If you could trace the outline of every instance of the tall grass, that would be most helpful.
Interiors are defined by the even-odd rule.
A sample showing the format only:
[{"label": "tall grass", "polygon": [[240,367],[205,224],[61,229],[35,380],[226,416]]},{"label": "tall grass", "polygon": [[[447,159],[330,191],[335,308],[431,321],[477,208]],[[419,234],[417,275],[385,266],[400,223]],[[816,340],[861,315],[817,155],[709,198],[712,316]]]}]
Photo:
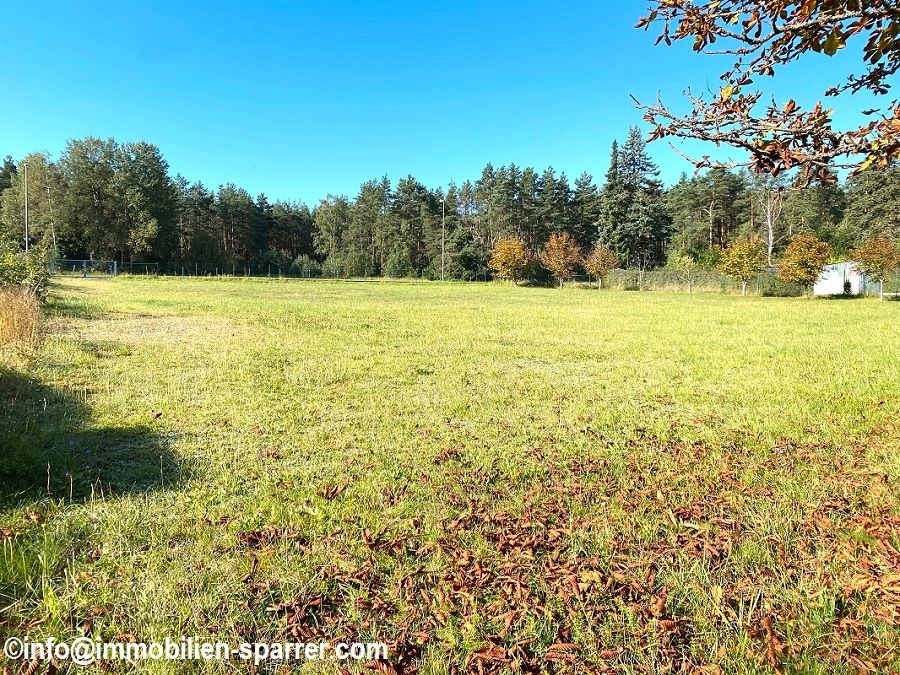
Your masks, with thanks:
[{"label": "tall grass", "polygon": [[35,347],[39,339],[40,325],[40,305],[34,294],[25,289],[16,287],[9,288],[0,288],[0,349],[20,353],[26,352]]}]

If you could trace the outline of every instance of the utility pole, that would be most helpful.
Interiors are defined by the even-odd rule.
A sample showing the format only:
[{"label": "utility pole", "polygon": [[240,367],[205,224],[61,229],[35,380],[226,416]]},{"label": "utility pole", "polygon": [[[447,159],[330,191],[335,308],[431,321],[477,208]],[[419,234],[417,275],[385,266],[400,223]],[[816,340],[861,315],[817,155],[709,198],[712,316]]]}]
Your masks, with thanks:
[{"label": "utility pole", "polygon": [[442,228],[441,251],[441,281],[444,282],[445,254],[445,199],[441,198],[442,210]]},{"label": "utility pole", "polygon": [[24,213],[25,215],[24,230],[25,253],[27,254],[29,250],[28,205],[28,165],[26,160],[24,163]]}]

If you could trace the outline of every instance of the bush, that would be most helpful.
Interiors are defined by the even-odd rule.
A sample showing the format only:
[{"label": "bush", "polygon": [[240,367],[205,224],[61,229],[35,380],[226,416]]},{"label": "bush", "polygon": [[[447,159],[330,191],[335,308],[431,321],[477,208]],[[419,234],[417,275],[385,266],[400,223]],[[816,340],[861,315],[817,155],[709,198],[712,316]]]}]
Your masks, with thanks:
[{"label": "bush", "polygon": [[528,261],[524,269],[522,279],[531,285],[542,286],[556,286],[556,281],[551,272],[541,264],[540,258],[536,257],[531,257]]},{"label": "bush", "polygon": [[291,276],[306,277],[318,277],[322,275],[322,265],[317,261],[306,254],[301,254],[291,263],[289,273]]},{"label": "bush", "polygon": [[258,255],[252,260],[250,265],[251,269],[256,270],[258,274],[279,276],[287,274],[292,265],[292,261],[288,255],[282,251],[268,251]]},{"label": "bush", "polygon": [[796,284],[783,281],[778,276],[771,273],[767,273],[761,277],[760,290],[760,294],[765,297],[798,297],[804,294],[804,288]]},{"label": "bush", "polygon": [[40,306],[37,296],[24,286],[8,286],[0,289],[0,345],[0,349],[8,350],[17,353],[27,352],[34,348],[38,342],[40,321]]},{"label": "bush", "polygon": [[340,278],[344,277],[344,268],[342,259],[335,255],[328,256],[322,265],[322,276],[329,278]]},{"label": "bush", "polygon": [[43,299],[47,291],[49,280],[49,273],[48,269],[49,255],[45,249],[36,247],[32,248],[27,254],[10,245],[0,246],[0,288],[21,288],[38,299]]},{"label": "bush", "polygon": [[348,277],[367,277],[372,275],[373,271],[372,266],[372,262],[368,253],[354,249],[350,249],[342,258],[342,268],[343,276]]}]

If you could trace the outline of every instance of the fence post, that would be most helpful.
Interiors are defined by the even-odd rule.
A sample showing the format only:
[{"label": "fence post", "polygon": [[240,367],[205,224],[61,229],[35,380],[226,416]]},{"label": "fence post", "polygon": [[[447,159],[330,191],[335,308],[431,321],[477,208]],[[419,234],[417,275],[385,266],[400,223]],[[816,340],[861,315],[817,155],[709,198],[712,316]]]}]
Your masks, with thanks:
[{"label": "fence post", "polygon": [[117,261],[113,260],[112,276],[115,277],[117,276]]},{"label": "fence post", "polygon": [[87,262],[89,261],[83,260],[82,263],[82,274],[83,278],[87,278]]}]

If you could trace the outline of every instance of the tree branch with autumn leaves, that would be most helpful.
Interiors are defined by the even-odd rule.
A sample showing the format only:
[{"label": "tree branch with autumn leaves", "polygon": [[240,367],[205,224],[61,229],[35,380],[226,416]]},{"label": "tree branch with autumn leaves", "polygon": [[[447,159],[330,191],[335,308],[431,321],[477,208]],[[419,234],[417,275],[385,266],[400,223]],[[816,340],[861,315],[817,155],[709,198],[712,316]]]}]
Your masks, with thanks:
[{"label": "tree branch with autumn leaves", "polygon": [[[749,160],[721,164],[707,156],[691,160],[699,168],[715,166],[746,166],[757,172],[775,175],[796,169],[798,184],[834,182],[838,168],[857,172],[868,167],[886,167],[900,155],[900,101],[887,99],[892,84],[890,80],[900,69],[900,8],[894,0],[804,0],[796,3],[783,0],[655,0],[637,28],[661,27],[656,44],[691,39],[696,53],[735,55],[734,65],[720,77],[724,86],[710,97],[688,96],[693,108],[685,115],[676,114],[659,99],[651,105],[635,101],[652,127],[651,140],[669,137],[706,141],[747,151]],[[863,73],[854,74],[823,92],[823,98],[864,91],[885,99],[883,105],[863,112],[872,120],[857,128],[835,129],[831,110],[820,101],[805,111],[795,101],[761,104],[762,92],[749,90],[757,78],[774,76],[776,69],[812,51],[833,56],[851,40],[862,41]]]}]

